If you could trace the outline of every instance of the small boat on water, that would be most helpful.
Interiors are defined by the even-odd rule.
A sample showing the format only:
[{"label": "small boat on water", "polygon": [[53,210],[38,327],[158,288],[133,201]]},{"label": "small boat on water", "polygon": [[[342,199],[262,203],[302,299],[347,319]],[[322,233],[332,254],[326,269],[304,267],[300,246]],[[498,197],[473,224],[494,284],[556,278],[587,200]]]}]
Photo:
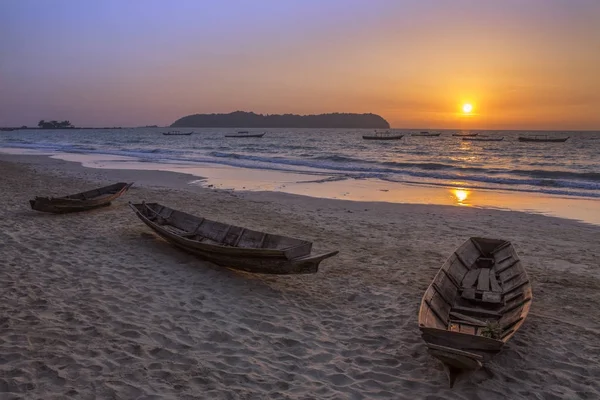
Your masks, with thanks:
[{"label": "small boat on water", "polygon": [[171,136],[188,136],[192,134],[194,132],[186,132],[174,131],[168,131],[170,132],[165,132],[161,133],[164,135]]},{"label": "small boat on water", "polygon": [[0,128],[0,131],[11,132],[9,131],[14,131],[17,129],[15,128]]},{"label": "small boat on water", "polygon": [[403,134],[399,135],[394,135],[392,134],[388,131],[383,132],[375,131],[373,135],[364,135],[361,137],[365,140],[400,140],[404,136]]},{"label": "small boat on water", "polygon": [[438,137],[442,134],[441,133],[437,133],[424,131],[424,132],[415,133],[410,136],[417,137]]},{"label": "small boat on water", "polygon": [[124,194],[134,183],[127,183],[121,182],[112,185],[84,192],[57,198],[49,197],[37,197],[33,200],[29,200],[32,209],[39,211],[54,213],[66,213],[84,211],[96,208],[110,205],[112,201]]},{"label": "small boat on water", "polygon": [[156,203],[144,203],[136,204],[128,203],[139,218],[165,240],[174,245],[196,255],[200,258],[222,266],[254,273],[271,274],[301,274],[316,273],[320,262],[325,259],[336,255],[339,251],[334,251],[313,255],[311,242],[284,236],[266,233],[215,221],[185,213]]},{"label": "small boat on water", "polygon": [[521,142],[543,142],[554,143],[565,142],[571,137],[555,138],[549,137],[545,135],[537,135],[535,136],[521,136],[517,139]]},{"label": "small boat on water", "polygon": [[231,134],[225,135],[225,137],[232,138],[262,138],[265,134],[267,132],[265,132],[258,134],[251,134],[247,131],[240,131],[235,134]]},{"label": "small boat on water", "polygon": [[465,141],[473,141],[492,142],[503,141],[504,139],[504,137],[488,137],[481,136],[477,137],[463,137],[462,140]]},{"label": "small boat on water", "polygon": [[479,135],[479,133],[455,133],[451,135],[455,137],[475,137]]},{"label": "small boat on water", "polygon": [[419,328],[431,354],[443,363],[452,387],[458,375],[481,368],[483,364],[499,352],[507,341],[514,336],[523,323],[528,314],[533,298],[531,284],[513,245],[509,241],[474,237],[469,239],[456,250],[443,265],[424,294],[418,316]]}]

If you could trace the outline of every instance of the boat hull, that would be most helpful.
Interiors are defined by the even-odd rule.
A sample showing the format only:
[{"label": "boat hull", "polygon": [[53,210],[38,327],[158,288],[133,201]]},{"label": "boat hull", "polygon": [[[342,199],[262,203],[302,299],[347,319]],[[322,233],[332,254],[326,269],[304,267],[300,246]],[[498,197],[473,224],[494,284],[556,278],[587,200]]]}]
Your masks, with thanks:
[{"label": "boat hull", "polygon": [[121,182],[116,184],[85,192],[58,198],[46,197],[37,197],[29,202],[32,209],[37,211],[60,214],[87,211],[97,208],[109,206],[111,202],[121,196],[134,184]]},{"label": "boat hull", "polygon": [[225,137],[230,138],[261,138],[266,134],[264,133],[260,134],[255,134],[231,135],[225,135]]},{"label": "boat hull", "polygon": [[504,139],[504,137],[498,138],[491,138],[471,137],[463,137],[462,140],[465,141],[470,141],[489,142],[496,142],[503,141]]},{"label": "boat hull", "polygon": [[361,137],[365,140],[384,140],[382,141],[389,140],[398,140],[402,139],[404,135],[390,136],[385,137],[383,136],[368,136],[364,135]]},{"label": "boat hull", "polygon": [[565,138],[547,139],[540,139],[532,138],[520,137],[517,139],[521,142],[527,142],[548,143],[559,143],[566,142],[569,138],[570,137]]},{"label": "boat hull", "polygon": [[506,343],[517,331],[523,323],[529,311],[533,295],[530,282],[514,248],[510,242],[496,239],[470,238],[453,253],[439,271],[423,296],[419,313],[419,328],[431,354],[442,362],[446,368],[451,386],[458,376],[479,368],[501,350]]},{"label": "boat hull", "polygon": [[[187,234],[181,232],[176,233],[150,218],[151,212],[145,208],[157,209],[164,207],[158,213],[159,219],[166,220],[163,215],[171,215],[171,209],[153,203],[147,204],[129,204],[141,220],[161,237],[171,244],[197,256],[202,259],[224,267],[255,273],[266,274],[308,274],[317,272],[320,262],[337,254],[337,251],[315,255],[311,254],[312,243],[296,239],[262,233],[269,236],[268,240],[263,236],[261,242],[284,243],[283,248],[266,248],[236,247],[232,245],[244,241],[240,239],[244,234],[251,236],[259,232],[248,230],[244,228],[219,223],[176,211],[179,218],[182,216],[188,220],[177,225],[197,226],[193,231],[197,232],[201,224],[216,226],[219,231],[216,235],[222,237],[221,242],[204,243]],[[211,232],[203,231],[202,235],[211,235]],[[224,226],[222,230],[219,225]]]}]

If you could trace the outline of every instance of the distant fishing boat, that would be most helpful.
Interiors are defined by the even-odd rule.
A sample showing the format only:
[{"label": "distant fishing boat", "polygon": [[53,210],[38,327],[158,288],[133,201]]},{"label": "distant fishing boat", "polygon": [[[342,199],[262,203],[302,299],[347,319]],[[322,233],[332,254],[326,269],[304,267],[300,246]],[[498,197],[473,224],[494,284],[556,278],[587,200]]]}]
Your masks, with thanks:
[{"label": "distant fishing boat", "polygon": [[517,139],[521,142],[547,142],[554,143],[565,142],[571,137],[555,138],[551,138],[546,135],[536,135],[534,136],[521,136]]},{"label": "distant fishing boat", "polygon": [[266,131],[260,134],[251,134],[247,131],[239,131],[235,134],[224,135],[226,136],[224,137],[233,138],[261,138],[265,135]]},{"label": "distant fishing boat", "polygon": [[451,135],[457,137],[475,137],[479,135],[479,133],[455,133]]},{"label": "distant fishing boat", "polygon": [[179,131],[168,131],[170,132],[165,132],[161,133],[164,135],[171,136],[188,136],[192,134],[194,132],[187,132],[183,133]]},{"label": "distant fishing boat", "polygon": [[503,141],[504,139],[504,137],[497,137],[499,138],[493,137],[463,137],[462,140],[465,141],[473,141],[492,142]]},{"label": "distant fishing boat", "polygon": [[375,131],[374,135],[364,135],[361,137],[365,140],[399,140],[405,135],[393,135],[388,131],[383,132]]},{"label": "distant fishing boat", "polygon": [[440,133],[435,133],[426,131],[422,131],[424,132],[416,133],[415,133],[410,136],[421,137],[438,137],[442,134]]}]

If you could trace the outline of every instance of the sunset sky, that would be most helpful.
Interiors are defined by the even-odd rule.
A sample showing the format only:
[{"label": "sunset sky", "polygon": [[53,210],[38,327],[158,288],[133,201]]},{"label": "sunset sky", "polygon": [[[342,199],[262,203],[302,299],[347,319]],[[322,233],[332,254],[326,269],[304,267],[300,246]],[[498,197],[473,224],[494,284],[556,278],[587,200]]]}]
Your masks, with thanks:
[{"label": "sunset sky", "polygon": [[[600,129],[600,0],[285,0],[205,0],[0,0],[0,126],[35,125],[39,119],[68,119],[78,126],[131,126],[172,123],[177,118],[194,113],[230,112],[240,110],[268,113],[374,112],[386,118],[394,128]],[[465,102],[474,105],[471,116],[461,112]]]}]

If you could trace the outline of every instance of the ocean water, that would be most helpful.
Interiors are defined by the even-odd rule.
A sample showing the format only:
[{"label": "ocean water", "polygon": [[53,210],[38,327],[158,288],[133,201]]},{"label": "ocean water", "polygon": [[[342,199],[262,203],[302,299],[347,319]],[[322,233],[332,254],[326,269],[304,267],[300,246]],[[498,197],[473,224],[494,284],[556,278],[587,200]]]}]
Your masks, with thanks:
[{"label": "ocean water", "polygon": [[[373,133],[369,130],[332,129],[328,130],[304,129],[282,129],[252,130],[252,133],[266,131],[264,138],[225,138],[224,134],[234,132],[238,129],[181,129],[195,132],[190,136],[163,136],[164,128],[137,128],[114,130],[23,130],[0,133],[0,147],[57,152],[127,156],[143,162],[178,164],[210,163],[259,169],[265,169],[322,175],[324,180],[378,179],[395,182],[481,189],[495,189],[542,193],[566,196],[600,198],[600,132],[570,132],[478,131],[481,135],[505,138],[499,142],[470,142],[451,135],[460,131],[443,130],[440,137],[410,137],[418,131],[392,130],[407,135],[399,141],[364,141],[361,135]],[[516,139],[521,135],[535,134],[556,137],[571,136],[565,143],[522,143]]]}]

